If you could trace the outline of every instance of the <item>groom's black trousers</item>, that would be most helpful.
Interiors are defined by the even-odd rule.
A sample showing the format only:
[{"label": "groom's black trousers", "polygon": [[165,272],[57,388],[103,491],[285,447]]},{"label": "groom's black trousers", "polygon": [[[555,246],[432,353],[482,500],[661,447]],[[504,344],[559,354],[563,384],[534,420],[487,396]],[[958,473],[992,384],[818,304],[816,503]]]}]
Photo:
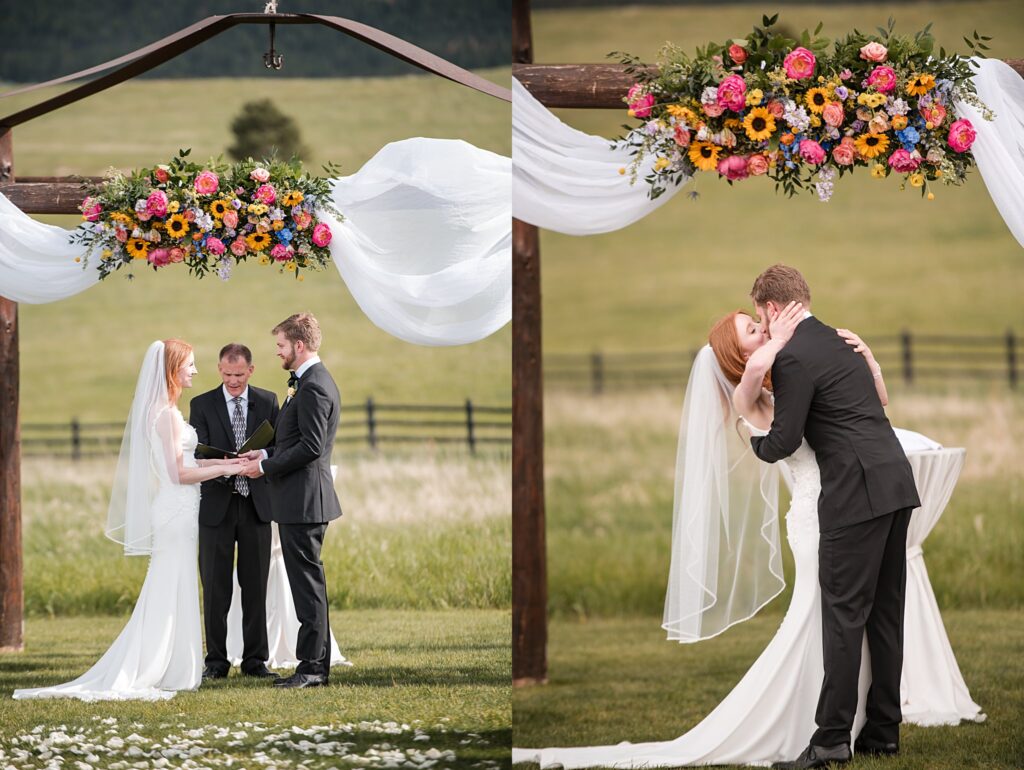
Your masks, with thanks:
[{"label": "groom's black trousers", "polygon": [[310,524],[278,524],[285,565],[297,616],[300,624],[296,646],[296,653],[300,662],[296,669],[296,674],[313,674],[328,677],[330,669],[330,635],[325,575],[320,555],[328,523]]},{"label": "groom's black trousers", "polygon": [[227,618],[232,599],[233,585],[232,571],[235,565],[235,545],[237,541],[237,572],[241,595],[243,648],[242,670],[248,672],[265,664],[269,656],[266,617],[266,596],[272,540],[271,524],[259,519],[251,498],[236,493],[231,495],[226,513],[218,526],[199,525],[199,568],[203,587],[204,619],[207,652],[205,663],[211,669],[226,674],[230,667],[227,652]]},{"label": "groom's black trousers", "polygon": [[867,696],[867,721],[860,736],[873,742],[898,744],[901,715],[900,690],[903,656],[903,629],[906,576],[906,537],[912,509],[901,510],[839,529],[821,533],[819,541],[819,579],[821,587],[824,666],[824,679],[816,714],[817,730],[811,740],[812,745],[829,747],[850,742],[858,698],[858,683],[863,638],[866,632],[871,661],[872,683]]}]

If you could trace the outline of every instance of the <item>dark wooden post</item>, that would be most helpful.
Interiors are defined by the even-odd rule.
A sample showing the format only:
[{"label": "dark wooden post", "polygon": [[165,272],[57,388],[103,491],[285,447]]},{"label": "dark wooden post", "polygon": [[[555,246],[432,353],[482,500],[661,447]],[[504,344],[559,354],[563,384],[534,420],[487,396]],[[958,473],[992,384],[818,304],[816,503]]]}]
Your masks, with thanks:
[{"label": "dark wooden post", "polygon": [[467,440],[470,452],[475,454],[476,445],[476,441],[474,421],[474,413],[472,401],[467,398],[465,404],[465,408],[467,435]]},{"label": "dark wooden post", "polygon": [[[0,651],[18,651],[23,649],[23,563],[22,559],[20,462],[18,304],[0,296]],[[0,126],[0,182],[14,182],[12,131]]]},{"label": "dark wooden post", "polygon": [[[513,219],[513,448],[512,461],[513,483],[513,539],[512,556],[513,578],[513,653],[512,674],[514,687],[547,682],[547,598],[543,446],[543,399],[541,297],[539,235],[536,227]],[[533,55],[530,27],[530,5],[528,0],[514,0],[512,18],[513,62],[530,63]]]},{"label": "dark wooden post", "polygon": [[365,406],[366,410],[367,440],[370,448],[376,451],[378,442],[375,408],[373,397],[367,398]]},{"label": "dark wooden post", "polygon": [[1018,382],[1018,368],[1016,352],[1016,339],[1013,330],[1009,329],[1006,334],[1006,349],[1008,373],[1008,378],[1011,389],[1015,389]]},{"label": "dark wooden post", "polygon": [[902,354],[902,370],[905,383],[909,385],[913,383],[913,361],[912,338],[909,330],[905,330],[900,334]]},{"label": "dark wooden post", "polygon": [[82,454],[82,448],[81,425],[77,418],[72,418],[70,425],[71,431],[71,460],[76,461],[81,460]]},{"label": "dark wooden post", "polygon": [[595,351],[591,356],[591,374],[592,394],[599,395],[604,391],[604,359],[600,352]]}]

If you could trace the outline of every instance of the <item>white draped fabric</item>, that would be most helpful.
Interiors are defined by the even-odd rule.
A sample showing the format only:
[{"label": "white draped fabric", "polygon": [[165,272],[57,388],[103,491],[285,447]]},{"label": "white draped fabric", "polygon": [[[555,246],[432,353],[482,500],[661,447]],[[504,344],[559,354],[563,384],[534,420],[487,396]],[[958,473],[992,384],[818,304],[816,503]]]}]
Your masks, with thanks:
[{"label": "white draped fabric", "polygon": [[922,506],[913,513],[909,527],[907,543],[907,576],[904,633],[905,650],[914,650],[915,654],[905,656],[901,686],[902,713],[905,722],[928,726],[958,723],[962,720],[983,721],[985,717],[979,705],[973,702],[960,671],[945,630],[924,562],[922,544],[939,519],[951,496],[964,463],[965,450],[961,448],[908,451]]},{"label": "white draped fabric", "polygon": [[[533,97],[521,83],[513,81],[513,214],[519,219],[539,227],[575,236],[608,232],[628,226],[655,210],[686,185],[671,188],[654,202],[647,198],[648,185],[641,180],[630,186],[629,175],[619,175],[618,169],[629,164],[628,150],[618,147],[612,152],[610,139],[581,132],[564,124]],[[962,103],[956,106],[959,115],[970,119],[978,135],[972,149],[980,173],[998,210],[1018,242],[1024,247],[1024,80],[1000,59],[974,59],[978,66],[974,79],[979,98],[997,115],[994,121],[986,121],[976,109]]]},{"label": "white draped fabric", "polygon": [[[512,212],[516,218],[543,228],[571,235],[588,235],[615,231],[636,222],[668,201],[684,186],[672,187],[654,202],[647,197],[648,186],[641,178],[650,171],[651,159],[645,161],[639,182],[631,185],[628,169],[633,159],[628,148],[621,145],[612,150],[610,140],[581,132],[565,124],[534,98],[518,80],[513,80],[513,158]],[[618,171],[625,167],[628,172],[623,175]]]},{"label": "white draped fabric", "polygon": [[[418,345],[458,345],[483,339],[511,320],[511,160],[461,141],[417,138],[386,145],[355,174],[332,181],[333,203],[346,217],[340,224],[322,211],[319,215],[332,229],[331,258],[359,306],[376,325],[393,336]],[[84,257],[85,248],[69,243],[69,231],[32,220],[0,193],[0,294],[16,302],[45,303],[63,299],[93,286],[99,279],[95,252],[85,268],[73,258]]]}]

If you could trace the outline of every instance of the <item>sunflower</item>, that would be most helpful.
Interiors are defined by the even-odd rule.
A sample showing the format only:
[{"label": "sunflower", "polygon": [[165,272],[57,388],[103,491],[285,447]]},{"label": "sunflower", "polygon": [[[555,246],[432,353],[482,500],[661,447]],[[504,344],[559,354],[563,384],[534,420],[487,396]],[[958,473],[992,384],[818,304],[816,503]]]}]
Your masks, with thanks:
[{"label": "sunflower", "polygon": [[908,83],[906,88],[907,94],[919,96],[926,94],[930,90],[935,87],[935,77],[929,73],[912,77]]},{"label": "sunflower", "polygon": [[270,245],[271,239],[269,234],[262,232],[254,232],[246,237],[246,242],[250,249],[257,252],[263,251],[265,249]]},{"label": "sunflower", "polygon": [[678,120],[685,121],[689,126],[694,127],[700,121],[694,111],[688,107],[678,104],[673,104],[667,106],[666,110],[670,115]]},{"label": "sunflower", "polygon": [[132,216],[122,212],[115,212],[110,215],[110,219],[116,222],[123,224],[126,228],[134,224],[134,220]]},{"label": "sunflower", "polygon": [[862,157],[870,159],[878,156],[884,153],[888,149],[889,143],[888,137],[884,134],[873,134],[868,133],[859,135],[855,141],[856,149]]},{"label": "sunflower", "polygon": [[721,148],[709,142],[699,141],[691,144],[688,152],[689,158],[696,168],[705,171],[713,170],[717,168],[718,158]]},{"label": "sunflower", "polygon": [[230,201],[223,199],[213,201],[210,205],[210,213],[218,219],[221,219],[224,215],[231,207]]},{"label": "sunflower", "polygon": [[743,124],[746,134],[751,141],[764,141],[769,139],[776,129],[775,117],[766,108],[758,107],[751,110],[744,120]]},{"label": "sunflower", "polygon": [[136,259],[146,259],[151,246],[150,242],[139,238],[131,238],[126,244],[126,248],[129,254]]},{"label": "sunflower", "polygon": [[829,100],[827,92],[824,88],[815,87],[811,89],[806,93],[805,102],[808,107],[813,113],[818,114],[822,113]]},{"label": "sunflower", "polygon": [[292,207],[303,201],[304,197],[302,192],[294,190],[290,190],[282,197],[282,204],[287,207]]},{"label": "sunflower", "polygon": [[166,230],[169,236],[173,238],[180,238],[185,236],[188,232],[189,228],[189,223],[182,214],[174,214],[166,221]]}]

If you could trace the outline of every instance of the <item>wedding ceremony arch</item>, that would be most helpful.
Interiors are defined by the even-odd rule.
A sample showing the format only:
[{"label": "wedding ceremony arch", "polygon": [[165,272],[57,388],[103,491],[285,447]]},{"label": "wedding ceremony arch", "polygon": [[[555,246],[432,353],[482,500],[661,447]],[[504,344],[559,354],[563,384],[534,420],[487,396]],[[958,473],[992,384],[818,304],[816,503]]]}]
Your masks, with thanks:
[{"label": "wedding ceremony arch", "polygon": [[[335,221],[331,252],[340,275],[363,310],[382,330],[414,344],[435,345],[463,344],[481,339],[507,324],[511,314],[511,278],[508,188],[511,179],[508,159],[455,140],[408,140],[387,145],[354,175],[332,180],[334,197],[367,212],[362,224],[347,216],[344,228]],[[98,281],[94,264],[84,250],[78,266],[68,256],[76,251],[59,229],[32,221],[26,214],[79,214],[83,183],[99,183],[99,178],[53,177],[17,177],[13,149],[13,128],[138,76],[237,25],[267,25],[270,45],[263,62],[268,69],[281,69],[282,58],[275,48],[276,25],[319,25],[333,29],[429,73],[506,102],[511,102],[511,92],[426,50],[369,25],[336,16],[277,12],[277,2],[268,2],[263,13],[234,13],[208,17],[149,45],[90,68],[0,94],[0,99],[89,78],[82,84],[0,119],[0,651],[23,649],[23,585],[19,403],[18,300],[47,303],[81,291]],[[382,186],[394,191],[393,198],[415,195],[422,206],[434,205],[434,229],[385,234],[381,220],[387,220],[388,202],[367,203],[370,195],[361,191],[372,186],[379,200]],[[414,253],[433,237],[435,254],[446,254],[447,262],[428,253],[408,275],[372,262],[370,252],[375,248]],[[476,179],[456,178],[463,169],[472,169]],[[39,289],[57,277],[63,279],[41,293]],[[431,173],[446,176],[432,188]],[[25,278],[24,271],[38,266],[39,274]]]},{"label": "wedding ceremony arch", "polygon": [[[624,98],[638,78],[623,64],[534,64],[529,0],[513,0],[513,150],[514,170],[513,193],[513,388],[514,392],[513,487],[513,681],[518,686],[547,682],[547,568],[545,532],[544,445],[540,260],[538,225],[566,234],[583,235],[615,230],[632,224],[668,201],[684,184],[654,202],[641,182],[631,187],[628,176],[618,176],[632,158],[626,150],[612,152],[612,139],[585,135],[563,124],[545,108],[589,108],[625,110]],[[1002,100],[993,110],[1003,119],[1000,128],[980,127],[975,152],[981,175],[1009,229],[1024,247],[1024,161],[1018,148],[1024,145],[1024,84],[1018,77],[1005,88],[1007,73],[1024,77],[1024,58],[991,62],[985,73],[986,93]],[[547,153],[544,163],[527,167],[519,150],[535,147]],[[592,200],[573,198],[589,186],[599,191]],[[546,180],[551,179],[551,189],[543,190]],[[535,173],[545,179],[534,185]]]}]

